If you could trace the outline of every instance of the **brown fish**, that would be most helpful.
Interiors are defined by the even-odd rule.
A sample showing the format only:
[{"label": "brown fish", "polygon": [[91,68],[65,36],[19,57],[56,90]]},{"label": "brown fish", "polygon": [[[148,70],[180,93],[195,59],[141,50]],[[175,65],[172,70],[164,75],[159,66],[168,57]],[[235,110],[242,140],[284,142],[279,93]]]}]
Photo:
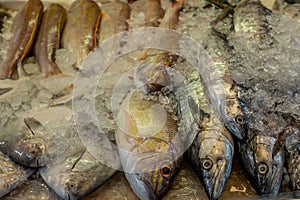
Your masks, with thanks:
[{"label": "brown fish", "polygon": [[6,58],[1,68],[1,73],[0,78],[4,79],[6,78],[10,78],[17,67],[17,64],[20,59],[22,62],[30,50],[32,46],[38,30],[42,18],[43,6],[42,2],[39,0],[29,0],[18,14],[14,20],[12,27],[12,38],[10,39],[8,52],[7,53]]},{"label": "brown fish", "polygon": [[81,62],[85,59],[90,51],[91,51],[97,46],[98,42],[97,36],[100,23],[101,19],[101,11],[99,6],[92,0],[77,0],[72,3],[67,13],[67,20],[65,28],[63,33],[62,40],[63,47],[75,53],[77,58],[76,67],[80,69]]},{"label": "brown fish", "polygon": [[39,34],[36,42],[34,51],[36,56],[37,62],[41,68],[41,70],[44,76],[49,77],[49,76],[61,73],[61,71],[58,67],[55,62],[55,51],[59,48],[61,35],[66,19],[66,11],[61,5],[57,4],[51,4],[45,12],[42,21]]}]

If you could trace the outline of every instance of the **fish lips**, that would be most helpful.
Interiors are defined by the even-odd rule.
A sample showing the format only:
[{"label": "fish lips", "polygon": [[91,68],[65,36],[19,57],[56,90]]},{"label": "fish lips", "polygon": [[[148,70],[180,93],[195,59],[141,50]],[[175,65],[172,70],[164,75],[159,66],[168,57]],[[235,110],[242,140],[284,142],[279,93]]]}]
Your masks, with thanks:
[{"label": "fish lips", "polygon": [[227,146],[227,150],[228,158],[220,160],[218,160],[214,167],[210,170],[209,171],[202,168],[201,169],[202,177],[205,184],[205,188],[209,197],[210,200],[212,200],[219,199],[224,189],[230,174],[232,166],[233,148],[229,143]]},{"label": "fish lips", "polygon": [[233,118],[234,119],[229,120],[228,119],[225,123],[226,128],[235,136],[240,140],[241,140],[246,137],[246,123],[242,124],[238,122],[237,121],[237,120]]},{"label": "fish lips", "polygon": [[147,200],[154,200],[161,199],[161,196],[156,194],[155,193],[147,183],[143,181],[142,175],[139,173],[125,173],[127,179],[131,186],[131,187],[140,199]]},{"label": "fish lips", "polygon": [[278,151],[274,156],[273,154],[273,160],[268,162],[263,163],[267,166],[268,170],[269,169],[267,173],[263,175],[261,175],[258,171],[258,167],[259,163],[255,160],[254,152],[252,148],[247,144],[243,142],[240,142],[240,152],[242,152],[242,157],[241,155],[242,162],[244,167],[247,171],[256,184],[254,185],[253,186],[257,192],[257,193],[262,194],[271,194],[275,196],[279,191],[281,183],[283,171],[283,153],[282,151]]}]

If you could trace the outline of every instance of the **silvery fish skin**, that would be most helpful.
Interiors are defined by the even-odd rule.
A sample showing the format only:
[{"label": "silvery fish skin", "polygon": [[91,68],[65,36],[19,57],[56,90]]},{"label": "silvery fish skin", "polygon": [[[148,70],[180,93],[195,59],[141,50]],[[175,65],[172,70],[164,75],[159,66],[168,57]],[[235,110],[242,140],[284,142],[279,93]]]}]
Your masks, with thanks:
[{"label": "silvery fish skin", "polygon": [[29,0],[18,14],[14,20],[12,27],[12,38],[10,39],[8,53],[7,51],[6,57],[1,68],[1,73],[0,77],[3,79],[10,78],[17,67],[17,63],[24,60],[26,56],[29,52],[33,44],[39,28],[40,23],[42,19],[43,5],[40,0]]},{"label": "silvery fish skin", "polygon": [[[250,90],[243,92],[242,96],[246,101],[245,106],[245,110],[249,119],[248,124],[248,130],[247,137],[239,143],[241,156],[244,166],[256,184],[254,185],[258,193],[263,194],[269,194],[276,195],[280,188],[283,171],[284,155],[282,147],[278,139],[279,135],[286,123],[283,118],[277,115],[273,110],[263,111],[262,107],[269,109],[267,105],[272,105],[269,100],[269,91],[270,87],[266,86],[267,87],[260,86],[259,83],[253,83],[249,82],[248,85],[254,88],[257,84],[257,88],[252,91]],[[244,38],[245,42],[243,47],[245,52],[249,54],[246,58],[253,55],[259,51],[268,51],[275,42],[274,38],[271,33],[271,28],[268,22],[267,17],[272,14],[270,10],[266,8],[257,0],[243,0],[236,7],[233,18],[234,22],[234,36]],[[256,70],[260,63],[242,67],[246,69],[250,67],[249,71],[253,73],[254,70]],[[238,50],[238,43],[233,46]],[[280,123],[280,127],[276,125]]]},{"label": "silvery fish skin", "polygon": [[14,189],[19,185],[23,183],[31,174],[34,171],[26,169],[16,164],[7,156],[0,152],[0,170],[1,174],[0,187],[0,197],[2,197],[9,192]]},{"label": "silvery fish skin", "polygon": [[57,4],[51,4],[47,9],[43,15],[42,21],[36,42],[34,49],[37,61],[37,62],[41,68],[42,73],[46,77],[57,74],[61,73],[59,68],[55,62],[55,54],[56,50],[60,47],[60,43],[61,35],[66,19],[66,11],[61,5]]},{"label": "silvery fish skin", "polygon": [[154,101],[146,101],[143,93],[136,90],[129,94],[122,104],[122,107],[118,115],[118,119],[119,127],[116,134],[116,140],[119,147],[119,153],[121,161],[126,177],[135,193],[142,199],[161,199],[169,190],[176,175],[178,174],[182,160],[183,148],[183,144],[181,139],[177,134],[177,124],[165,110],[158,104]]},{"label": "silvery fish skin", "polygon": [[[139,67],[135,68],[134,80],[137,87],[141,89],[146,93],[157,91],[163,87],[169,84],[170,80],[167,72],[166,67],[170,67],[173,61],[178,57],[174,55],[169,55],[169,53],[164,51],[154,50],[154,52],[146,50],[141,57],[141,62]],[[160,22],[159,27],[161,28],[176,29],[178,25],[179,19],[179,13],[183,6],[184,0],[174,2],[170,3],[166,10],[164,15]]]},{"label": "silvery fish skin", "polygon": [[[190,160],[194,167],[193,167],[199,178],[204,184],[209,199],[219,199],[224,189],[230,174],[231,170],[234,151],[234,145],[232,137],[230,133],[226,128],[220,118],[217,112],[213,110],[213,107],[209,101],[197,69],[190,66],[181,66],[182,71],[186,76],[188,81],[186,87],[189,89],[184,89],[175,93],[178,95],[188,96],[187,102],[181,97],[179,101],[181,108],[181,113],[186,113],[185,109],[188,107],[192,110],[194,121],[187,120],[191,117],[185,115],[181,116],[181,123],[184,127],[183,130],[188,131],[186,135],[192,135],[196,132],[194,140],[188,150],[188,155]],[[191,134],[188,128],[193,126],[191,122],[196,122],[199,126],[198,130],[195,128]],[[176,64],[174,69],[181,70],[177,67],[181,64]],[[188,72],[184,73],[184,69]]]},{"label": "silvery fish skin", "polygon": [[71,5],[67,13],[67,21],[63,33],[62,39],[62,43],[63,47],[76,54],[77,60],[75,67],[81,69],[81,62],[87,57],[88,53],[96,47],[98,43],[97,35],[100,24],[101,18],[101,12],[100,8],[97,3],[92,0],[75,0]]},{"label": "silvery fish skin", "polygon": [[298,128],[293,127],[290,126],[284,131],[283,135],[283,139],[284,145],[286,149],[286,157],[285,159],[287,164],[286,164],[290,182],[289,186],[292,191],[299,190],[300,190],[300,139],[300,129]]},{"label": "silvery fish skin", "polygon": [[68,200],[72,200],[79,199],[83,197],[92,192],[107,180],[111,176],[115,173],[116,170],[108,167],[97,160],[90,154],[86,151],[79,151],[74,154],[68,157],[64,162],[60,163],[56,163],[55,166],[51,166],[40,169],[40,173],[43,179],[47,184],[50,187],[62,198]]}]

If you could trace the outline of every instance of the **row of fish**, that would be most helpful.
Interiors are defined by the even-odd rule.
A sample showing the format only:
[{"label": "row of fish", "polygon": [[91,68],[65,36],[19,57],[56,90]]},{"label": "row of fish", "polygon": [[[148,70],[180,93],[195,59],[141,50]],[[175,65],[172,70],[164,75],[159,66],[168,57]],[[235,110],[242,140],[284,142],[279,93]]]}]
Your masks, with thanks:
[{"label": "row of fish", "polygon": [[[280,94],[287,88],[295,96],[297,92],[297,79],[287,86],[266,84],[257,79],[265,78],[263,73],[257,78],[257,69],[252,66],[259,64],[260,59],[254,64],[251,55],[256,55],[256,51],[270,50],[270,46],[274,43],[268,26],[272,13],[255,0],[241,1],[234,10],[233,21],[235,29],[232,33],[232,19],[229,15],[220,22],[214,20],[224,11],[204,2],[184,1],[162,3],[158,1],[140,0],[131,5],[132,11],[130,17],[130,7],[125,3],[117,3],[118,13],[113,19],[103,17],[103,21],[113,22],[111,30],[101,28],[102,33],[108,37],[127,28],[150,26],[174,29],[187,34],[203,45],[215,64],[201,73],[177,57],[166,52],[146,50],[137,60],[140,67],[133,74],[134,83],[142,84],[145,89],[129,93],[121,105],[121,109],[118,115],[118,130],[116,123],[112,121],[112,133],[116,132],[116,136],[110,136],[118,145],[121,164],[132,189],[142,199],[160,199],[167,193],[180,169],[185,146],[191,143],[188,152],[188,156],[199,179],[204,183],[209,199],[219,199],[230,175],[233,157],[234,145],[231,134],[236,137],[243,165],[252,177],[259,193],[276,195],[279,191],[284,171],[286,168],[288,181],[292,190],[298,189],[299,179],[299,128],[297,113],[287,111],[282,114],[282,106],[296,105],[292,100],[276,103],[278,110],[271,112],[268,100],[275,93],[280,100]],[[37,167],[42,178],[55,192],[65,199],[77,199],[85,196],[107,180],[116,170],[108,167],[92,157],[80,141],[72,121],[72,113],[68,118],[68,124],[47,127],[33,118],[34,114],[28,114],[30,110],[42,103],[45,109],[53,104],[53,91],[41,83],[46,79],[35,80],[31,77],[23,77],[19,74],[20,78],[14,89],[10,90],[0,97],[4,115],[1,119],[2,133],[1,151],[7,154],[16,162],[31,167]],[[80,61],[97,45],[96,36],[101,17],[99,9],[91,5],[98,5],[91,1],[76,1],[70,7],[64,32],[66,36],[64,47],[70,49],[76,49],[77,65],[80,69]],[[64,22],[65,15],[63,8],[52,5],[44,15],[41,26],[35,49],[37,60],[45,76],[62,72],[54,63],[54,55],[59,46],[60,35]],[[15,47],[13,65],[5,65],[3,77],[11,76],[16,67],[26,56],[33,41],[32,29],[38,29],[36,24],[31,24],[26,32],[30,38],[18,43],[27,47]],[[149,95],[159,96],[168,100],[173,94],[169,92],[163,95],[164,86],[171,87],[179,98],[166,104],[174,104],[172,113],[168,112],[156,101],[149,99]],[[187,80],[183,89],[179,86],[167,85],[173,78],[167,67],[172,68],[184,75]],[[55,12],[58,33],[53,34],[51,27],[42,24],[50,24],[51,12]],[[113,89],[109,82],[99,93],[100,102]],[[68,113],[68,101],[60,101],[55,108],[61,109],[64,114]],[[28,4],[29,9],[41,8],[37,1],[31,0]],[[67,83],[73,83],[71,78],[55,88],[59,93]],[[83,25],[77,21],[85,22],[91,20],[90,27],[79,31]],[[185,112],[184,108],[194,111],[187,116],[180,116]],[[13,183],[2,195],[15,188],[17,184]],[[107,111],[107,103],[103,102],[99,108]],[[141,10],[144,14],[144,20],[138,21]],[[241,46],[245,38],[249,37],[245,46]],[[94,10],[91,16],[83,11]],[[179,120],[174,120],[174,113],[179,116]],[[47,41],[52,48],[46,50]],[[275,46],[268,57],[279,47]],[[41,18],[39,13],[32,18]],[[284,98],[290,98],[288,91]],[[20,130],[16,124],[23,124]],[[281,20],[280,15],[276,15],[277,20]],[[96,128],[91,123],[89,129]],[[10,137],[11,132],[15,132],[14,137]],[[108,7],[113,4],[102,4]],[[192,132],[186,131],[192,127]],[[23,100],[24,93],[28,94]]]}]

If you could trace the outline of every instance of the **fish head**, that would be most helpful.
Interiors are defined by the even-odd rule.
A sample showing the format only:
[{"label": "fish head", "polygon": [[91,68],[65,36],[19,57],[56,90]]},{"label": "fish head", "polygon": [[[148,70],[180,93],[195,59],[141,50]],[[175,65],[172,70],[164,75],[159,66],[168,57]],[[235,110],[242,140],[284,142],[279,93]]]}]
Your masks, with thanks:
[{"label": "fish head", "polygon": [[232,143],[228,140],[220,140],[213,138],[209,138],[204,140],[201,144],[199,153],[200,161],[200,171],[202,175],[202,179],[204,183],[206,191],[210,199],[219,199],[225,187],[227,181],[229,177],[231,170],[232,162],[233,158],[234,150]]},{"label": "fish head", "polygon": [[239,101],[235,98],[233,99],[228,99],[225,101],[225,105],[223,104],[221,109],[221,115],[222,115],[224,119],[225,125],[231,133],[239,139],[241,140],[242,139],[246,137],[247,132],[246,119],[244,114],[241,108]]},{"label": "fish head", "polygon": [[275,145],[275,138],[270,137],[266,136],[256,136],[250,143],[250,145],[246,144],[240,145],[242,153],[242,161],[247,171],[250,173],[251,177],[255,182],[255,188],[259,194],[269,194],[276,195],[279,191],[281,183],[283,172],[283,165],[284,161],[283,152],[281,149],[276,149],[274,145]]},{"label": "fish head", "polygon": [[[147,199],[152,200],[161,199],[167,192],[170,188],[173,182],[175,177],[178,173],[182,162],[182,157],[176,157],[173,153],[177,154],[175,150],[166,152],[165,149],[161,144],[157,144],[164,149],[162,152],[149,152],[137,155],[138,157],[130,155],[127,162],[126,166],[130,167],[132,172],[128,173],[125,173],[128,180],[132,188],[137,195],[142,199]],[[144,143],[145,146],[149,146],[149,142],[153,146],[153,141]],[[135,153],[140,150],[135,149]],[[142,145],[137,148],[143,148]]]},{"label": "fish head", "polygon": [[45,142],[42,138],[36,137],[25,137],[27,138],[23,138],[10,141],[8,145],[8,153],[12,159],[16,162],[26,166],[33,167],[39,167],[44,165],[45,163],[41,160],[43,160],[42,157],[45,153]]}]

